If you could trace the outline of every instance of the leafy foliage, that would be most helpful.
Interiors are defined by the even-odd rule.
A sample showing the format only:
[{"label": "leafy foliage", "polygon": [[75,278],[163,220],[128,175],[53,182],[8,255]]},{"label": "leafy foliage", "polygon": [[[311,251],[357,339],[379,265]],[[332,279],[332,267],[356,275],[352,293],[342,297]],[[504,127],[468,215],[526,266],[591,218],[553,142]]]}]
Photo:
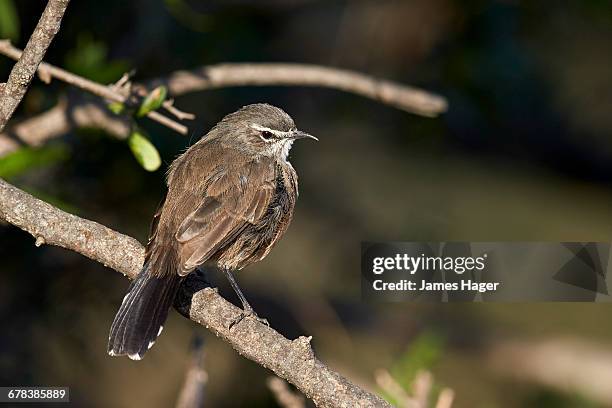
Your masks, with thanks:
[{"label": "leafy foliage", "polygon": [[139,162],[144,169],[151,172],[157,170],[161,164],[161,159],[158,151],[141,129],[135,128],[128,138],[128,144],[137,161]]},{"label": "leafy foliage", "polygon": [[118,115],[122,114],[125,110],[125,106],[123,103],[117,102],[112,102],[107,105],[108,109],[112,112]]},{"label": "leafy foliage", "polygon": [[167,96],[168,92],[167,88],[164,86],[159,86],[149,93],[144,100],[138,110],[136,114],[138,117],[142,117],[150,112],[158,109],[161,107]]},{"label": "leafy foliage", "polygon": [[11,178],[36,168],[44,168],[65,160],[69,157],[69,150],[66,144],[57,143],[38,148],[24,147],[19,149],[5,156],[0,158],[0,178]]}]

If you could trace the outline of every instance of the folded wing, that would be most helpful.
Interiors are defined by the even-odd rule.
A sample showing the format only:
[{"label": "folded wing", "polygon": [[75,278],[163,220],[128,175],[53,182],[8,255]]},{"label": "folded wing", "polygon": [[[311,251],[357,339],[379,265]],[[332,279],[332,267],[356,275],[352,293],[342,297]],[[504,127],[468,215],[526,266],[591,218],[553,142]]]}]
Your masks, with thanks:
[{"label": "folded wing", "polygon": [[217,173],[215,179],[205,188],[204,197],[198,200],[202,203],[182,221],[176,233],[175,238],[180,244],[179,256],[181,268],[179,274],[184,275],[211,258],[222,248],[232,243],[241,232],[250,224],[254,224],[264,216],[273,199],[275,186],[274,168],[272,163],[260,162],[254,162],[242,166]]}]

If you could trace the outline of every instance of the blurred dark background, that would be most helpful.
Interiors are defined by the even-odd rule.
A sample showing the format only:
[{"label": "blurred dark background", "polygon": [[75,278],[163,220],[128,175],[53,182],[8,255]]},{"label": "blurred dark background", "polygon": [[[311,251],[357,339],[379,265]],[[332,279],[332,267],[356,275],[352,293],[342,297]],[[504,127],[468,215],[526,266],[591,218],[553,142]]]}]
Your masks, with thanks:
[{"label": "blurred dark background", "polygon": [[[300,198],[290,231],[266,259],[237,275],[254,308],[285,336],[311,335],[319,357],[348,377],[380,393],[374,381],[374,370],[386,368],[403,384],[409,384],[419,368],[433,372],[436,387],[450,387],[456,392],[456,407],[569,407],[600,406],[612,403],[587,392],[511,376],[491,362],[491,347],[510,338],[529,343],[566,337],[612,351],[612,307],[606,304],[366,304],[360,300],[359,251],[361,240],[467,240],[612,241],[612,3],[598,0],[553,2],[423,0],[289,1],[88,0],[71,2],[60,31],[45,60],[103,83],[115,82],[126,70],[137,69],[136,81],[217,62],[304,62],[350,69],[424,88],[448,97],[450,111],[436,119],[419,117],[357,96],[332,90],[300,87],[231,88],[190,94],[176,100],[181,109],[198,114],[189,139],[145,120],[141,121],[165,162],[157,172],[145,172],[125,144],[97,131],[77,131],[35,150],[0,159],[0,176],[46,201],[145,241],[153,212],[164,190],[164,167],[192,141],[196,140],[224,115],[247,103],[268,102],[285,108],[301,128],[319,137],[319,144],[297,144],[290,158],[300,177]],[[183,381],[193,333],[202,331],[206,340],[207,406],[276,406],[264,382],[269,372],[237,355],[227,344],[173,312],[162,337],[141,363],[106,356],[107,330],[129,282],[123,276],[79,255],[53,247],[36,248],[30,235],[6,224],[0,227],[0,385],[70,385],[73,407],[163,407],[173,405]],[[26,0],[0,0],[0,35],[23,47],[47,2]],[[68,87],[56,81],[47,86],[36,79],[13,121],[27,118],[53,106]],[[221,275],[212,275],[225,297],[237,302]],[[6,78],[13,62],[0,56],[0,78]]]}]

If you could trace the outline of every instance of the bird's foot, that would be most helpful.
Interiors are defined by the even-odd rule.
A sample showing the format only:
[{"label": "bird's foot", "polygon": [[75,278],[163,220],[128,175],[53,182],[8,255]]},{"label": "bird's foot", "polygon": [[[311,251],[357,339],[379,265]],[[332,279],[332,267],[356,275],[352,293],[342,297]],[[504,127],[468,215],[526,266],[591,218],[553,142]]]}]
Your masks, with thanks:
[{"label": "bird's foot", "polygon": [[250,306],[248,306],[243,309],[239,316],[232,320],[232,321],[229,326],[229,330],[230,330],[244,319],[247,318],[253,318],[257,320],[259,322],[266,325],[267,326],[269,326],[269,323],[267,319],[259,317]]}]

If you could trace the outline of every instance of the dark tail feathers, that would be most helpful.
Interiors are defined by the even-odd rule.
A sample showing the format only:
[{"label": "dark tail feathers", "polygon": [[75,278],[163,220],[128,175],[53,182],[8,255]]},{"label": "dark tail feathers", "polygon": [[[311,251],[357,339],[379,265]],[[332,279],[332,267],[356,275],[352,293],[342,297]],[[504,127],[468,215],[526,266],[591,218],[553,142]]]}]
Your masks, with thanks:
[{"label": "dark tail feathers", "polygon": [[111,356],[127,355],[131,360],[138,360],[142,359],[147,350],[151,348],[162,330],[170,308],[183,278],[175,273],[162,277],[151,276],[149,269],[146,265],[135,280],[131,284],[122,304],[113,321],[109,335],[108,352]]}]

